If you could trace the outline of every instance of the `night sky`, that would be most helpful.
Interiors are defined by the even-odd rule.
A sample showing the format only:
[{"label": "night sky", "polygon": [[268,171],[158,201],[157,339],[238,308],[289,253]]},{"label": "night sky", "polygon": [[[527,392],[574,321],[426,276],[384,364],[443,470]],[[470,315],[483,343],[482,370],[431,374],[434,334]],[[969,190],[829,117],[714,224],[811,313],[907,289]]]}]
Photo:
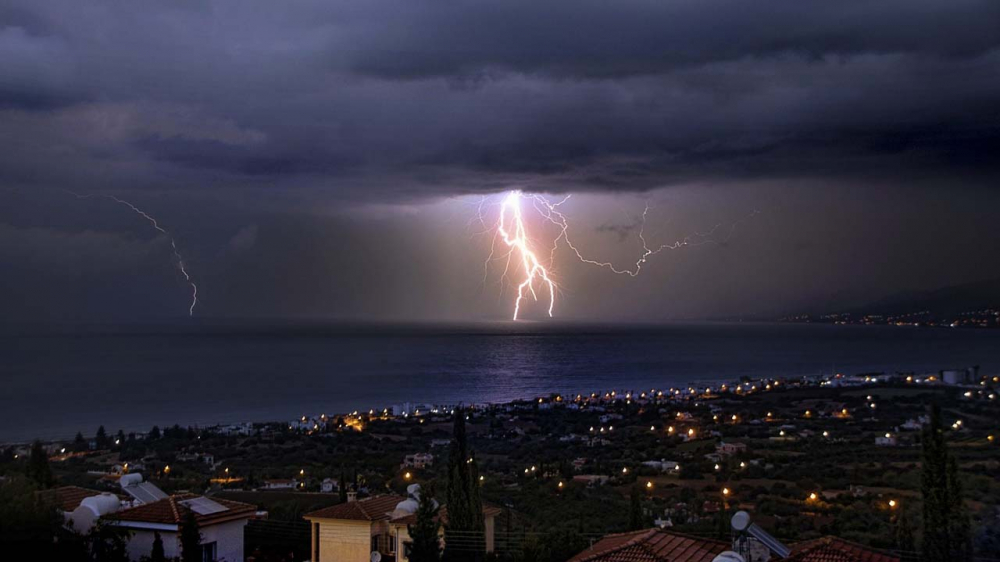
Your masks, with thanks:
[{"label": "night sky", "polygon": [[[629,266],[641,255],[640,216],[648,203],[645,237],[654,245],[718,227],[711,243],[658,253],[635,279],[577,262],[562,250],[550,266],[560,285],[555,316],[567,320],[641,322],[835,309],[892,295],[1000,277],[1000,4],[994,0],[790,1],[532,1],[104,2],[6,0],[0,4],[0,306],[4,322],[150,321],[186,317],[189,295],[166,238],[121,204],[102,198],[78,199],[66,191],[125,198],[152,215],[173,235],[202,296],[195,317],[477,321],[509,319],[513,299],[496,269],[483,268],[491,240],[475,216],[485,196],[488,210],[511,188],[562,199],[575,241],[595,258]],[[553,233],[536,220],[534,240],[546,255]],[[533,304],[525,318],[542,317]]]}]

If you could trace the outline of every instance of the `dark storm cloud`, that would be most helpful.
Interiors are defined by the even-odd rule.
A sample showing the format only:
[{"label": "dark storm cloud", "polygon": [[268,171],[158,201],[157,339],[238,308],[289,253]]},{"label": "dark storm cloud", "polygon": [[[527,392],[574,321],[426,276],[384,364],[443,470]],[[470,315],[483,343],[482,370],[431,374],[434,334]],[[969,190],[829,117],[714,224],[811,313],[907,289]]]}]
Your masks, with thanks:
[{"label": "dark storm cloud", "polygon": [[[3,179],[16,185],[73,183],[78,188],[148,184],[183,189],[202,181],[238,186],[263,181],[274,187],[304,187],[372,200],[497,189],[498,184],[519,184],[534,189],[646,189],[690,181],[785,177],[878,177],[905,171],[913,176],[992,173],[1000,123],[1000,4],[990,1],[892,1],[839,3],[653,2],[400,2],[257,4],[227,2],[111,5],[71,2],[9,2],[0,12],[0,108],[5,122],[25,121],[22,111],[41,115],[4,138]],[[53,137],[63,141],[54,155]]]},{"label": "dark storm cloud", "polygon": [[[467,218],[444,217],[450,195],[495,193],[513,188],[590,194],[574,209],[589,219],[578,233],[618,263],[634,263],[641,197],[671,199],[651,215],[647,235],[676,237],[765,208],[731,243],[702,253],[672,253],[625,305],[618,281],[560,264],[565,275],[581,277],[566,290],[593,296],[576,312],[639,318],[727,313],[745,304],[776,307],[784,299],[824,299],[860,263],[866,275],[850,275],[852,295],[879,296],[914,279],[932,285],[997,275],[992,217],[1000,149],[1000,4],[994,0],[887,0],[830,2],[717,0],[537,1],[96,2],[7,0],[0,5],[0,189],[0,264],[10,280],[0,307],[15,317],[73,309],[82,316],[102,312],[116,301],[122,314],[186,311],[186,294],[165,244],[141,219],[103,200],[76,201],[61,190],[115,194],[149,208],[171,229],[202,286],[204,314],[297,314],[430,317],[507,316],[506,303],[479,293],[482,251],[463,236]],[[630,203],[622,216],[603,211],[609,191]],[[896,246],[881,233],[886,224],[907,236]],[[898,211],[915,200],[920,193],[919,213]],[[89,278],[91,293],[70,289]]]},{"label": "dark storm cloud", "polygon": [[528,0],[485,5],[481,3],[441,3],[407,5],[379,24],[377,34],[359,34],[360,47],[351,67],[361,72],[405,79],[432,76],[466,76],[473,80],[488,79],[491,71],[511,71],[568,77],[617,78],[639,74],[658,74],[684,67],[751,58],[762,58],[792,53],[818,62],[829,56],[902,53],[959,58],[977,57],[995,48],[1000,37],[1000,7],[995,3],[963,0],[946,5],[902,0],[834,3],[776,2],[749,4],[739,0],[706,2],[694,0],[616,3],[592,0],[541,3]]}]

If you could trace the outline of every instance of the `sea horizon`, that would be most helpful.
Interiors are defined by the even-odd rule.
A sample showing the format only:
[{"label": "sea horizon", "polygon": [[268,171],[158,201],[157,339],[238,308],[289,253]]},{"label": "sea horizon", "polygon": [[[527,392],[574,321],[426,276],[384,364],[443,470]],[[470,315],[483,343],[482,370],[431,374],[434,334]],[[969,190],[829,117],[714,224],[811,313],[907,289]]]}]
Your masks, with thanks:
[{"label": "sea horizon", "polygon": [[740,377],[795,377],[834,373],[920,372],[979,365],[985,374],[1000,370],[995,354],[1000,335],[997,331],[769,323],[682,322],[666,324],[522,323],[433,323],[204,321],[196,323],[49,325],[43,330],[0,331],[0,348],[7,359],[8,391],[0,402],[0,441],[70,438],[78,431],[88,434],[103,424],[108,431],[147,431],[154,425],[202,426],[231,423],[285,421],[304,415],[343,413],[404,403],[498,403],[552,394],[665,388],[702,380],[734,380]]}]

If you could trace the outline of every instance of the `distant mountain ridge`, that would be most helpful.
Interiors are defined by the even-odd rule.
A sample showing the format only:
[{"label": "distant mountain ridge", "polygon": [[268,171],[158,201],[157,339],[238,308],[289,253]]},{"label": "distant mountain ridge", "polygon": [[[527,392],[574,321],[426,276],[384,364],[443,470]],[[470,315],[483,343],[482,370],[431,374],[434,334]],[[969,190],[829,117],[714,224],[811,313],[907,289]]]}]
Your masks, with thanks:
[{"label": "distant mountain ridge", "polygon": [[951,286],[924,292],[903,292],[870,303],[861,307],[855,307],[842,311],[854,314],[901,314],[927,310],[935,314],[954,314],[1000,306],[1000,279],[989,280]]}]

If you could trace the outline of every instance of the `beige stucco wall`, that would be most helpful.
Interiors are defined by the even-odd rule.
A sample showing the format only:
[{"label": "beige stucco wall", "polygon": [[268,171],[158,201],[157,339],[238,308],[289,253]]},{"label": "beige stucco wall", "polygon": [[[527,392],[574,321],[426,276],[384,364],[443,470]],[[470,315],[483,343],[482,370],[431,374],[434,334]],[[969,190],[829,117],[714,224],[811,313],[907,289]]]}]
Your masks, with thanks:
[{"label": "beige stucco wall", "polygon": [[[313,562],[370,562],[372,527],[370,522],[366,521],[323,519],[314,519],[310,522],[319,524],[319,531],[318,552],[314,553]],[[314,524],[312,528],[316,533],[316,528]],[[316,544],[315,536],[312,543]]]}]

